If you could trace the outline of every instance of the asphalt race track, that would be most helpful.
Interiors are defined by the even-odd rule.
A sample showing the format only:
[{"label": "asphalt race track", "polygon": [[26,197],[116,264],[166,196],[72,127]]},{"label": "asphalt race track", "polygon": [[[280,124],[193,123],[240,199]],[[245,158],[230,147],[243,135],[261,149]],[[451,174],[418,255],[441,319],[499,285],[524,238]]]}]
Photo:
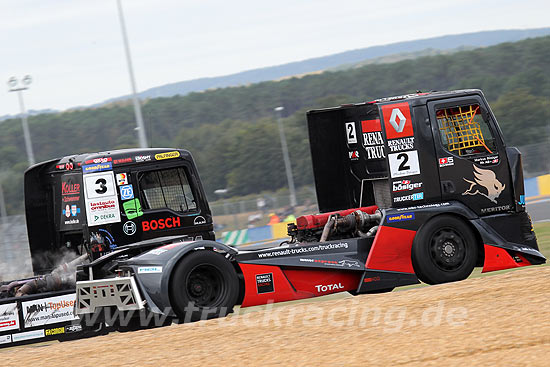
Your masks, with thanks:
[{"label": "asphalt race track", "polygon": [[528,212],[532,218],[533,222],[546,221],[550,221],[550,197],[546,197],[541,199],[535,200],[531,202],[527,203],[526,207]]},{"label": "asphalt race track", "polygon": [[530,267],[482,278],[471,278],[461,282],[412,289],[391,293],[287,304],[267,310],[259,310],[222,319],[127,333],[112,333],[108,335],[68,342],[24,346],[0,350],[1,366],[156,366],[440,366],[547,366],[550,349],[550,307],[548,285],[550,266]]}]

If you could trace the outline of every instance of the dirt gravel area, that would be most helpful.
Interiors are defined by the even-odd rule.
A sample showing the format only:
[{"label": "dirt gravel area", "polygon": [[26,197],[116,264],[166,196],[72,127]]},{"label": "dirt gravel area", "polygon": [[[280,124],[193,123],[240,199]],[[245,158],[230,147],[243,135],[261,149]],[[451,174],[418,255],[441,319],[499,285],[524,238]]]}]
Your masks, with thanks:
[{"label": "dirt gravel area", "polygon": [[316,302],[301,302],[233,315],[227,318],[129,333],[115,333],[89,339],[38,346],[32,345],[1,350],[0,359],[2,366],[150,366],[353,366],[550,366],[550,307],[549,296],[550,266],[532,267],[494,276],[470,279],[457,283],[419,288],[385,294],[369,295]]}]

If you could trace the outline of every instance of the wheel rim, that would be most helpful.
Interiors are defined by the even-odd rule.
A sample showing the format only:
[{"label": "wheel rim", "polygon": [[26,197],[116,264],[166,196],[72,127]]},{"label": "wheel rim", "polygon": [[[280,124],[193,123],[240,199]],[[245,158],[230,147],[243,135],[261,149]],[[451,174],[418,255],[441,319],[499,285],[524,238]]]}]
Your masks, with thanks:
[{"label": "wheel rim", "polygon": [[440,269],[447,272],[452,272],[458,270],[463,266],[466,255],[466,242],[463,236],[451,228],[445,228],[437,230],[432,236],[430,243],[430,257],[433,263]]},{"label": "wheel rim", "polygon": [[223,299],[226,292],[226,287],[224,282],[222,272],[216,267],[210,264],[202,264],[194,267],[188,275],[185,283],[186,285],[186,291],[190,302],[199,307],[215,307],[219,305]]}]

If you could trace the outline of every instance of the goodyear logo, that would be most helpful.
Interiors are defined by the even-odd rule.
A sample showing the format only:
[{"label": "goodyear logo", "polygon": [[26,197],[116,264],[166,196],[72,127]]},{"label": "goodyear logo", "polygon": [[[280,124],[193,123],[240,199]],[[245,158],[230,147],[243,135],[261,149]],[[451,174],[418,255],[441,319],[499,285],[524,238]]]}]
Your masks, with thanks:
[{"label": "goodyear logo", "polygon": [[177,151],[171,151],[173,152],[160,153],[155,155],[155,159],[158,160],[169,159],[176,158],[180,157],[180,153]]},{"label": "goodyear logo", "polygon": [[112,168],[112,162],[108,162],[106,163],[101,163],[89,165],[85,165],[82,167],[83,173],[100,172],[100,171],[111,170]]},{"label": "goodyear logo", "polygon": [[387,223],[391,223],[404,221],[413,220],[415,219],[415,217],[414,213],[401,213],[403,214],[389,215],[387,218]]},{"label": "goodyear logo", "polygon": [[65,333],[65,327],[57,327],[59,328],[47,329],[45,331],[45,336],[50,336],[54,335],[63,334]]}]

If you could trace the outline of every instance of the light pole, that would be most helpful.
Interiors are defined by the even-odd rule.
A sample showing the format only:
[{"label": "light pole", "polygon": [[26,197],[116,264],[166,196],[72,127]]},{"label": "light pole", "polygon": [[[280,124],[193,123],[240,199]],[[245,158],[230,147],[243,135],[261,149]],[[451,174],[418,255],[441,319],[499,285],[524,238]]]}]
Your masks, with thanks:
[{"label": "light pole", "polygon": [[294,208],[297,204],[295,190],[292,172],[288,151],[284,130],[282,122],[282,112],[284,109],[284,107],[280,106],[274,109],[277,115],[277,121],[279,130],[285,168],[290,194],[290,205]]},{"label": "light pole", "polygon": [[132,97],[136,121],[139,140],[141,148],[147,148],[148,145],[145,130],[140,104],[138,99],[136,90],[136,86],[130,52],[129,43],[127,35],[121,0],[117,0],[119,18],[120,22],[122,35],[124,44],[128,70],[132,89]]},{"label": "light pole", "polygon": [[22,91],[28,89],[33,79],[27,74],[20,82],[16,77],[12,77],[8,80],[9,92],[17,92],[20,106],[21,114],[22,125],[25,143],[26,151],[29,163],[31,166],[35,164],[35,161],[28,124],[27,118],[27,114],[24,103]]}]

